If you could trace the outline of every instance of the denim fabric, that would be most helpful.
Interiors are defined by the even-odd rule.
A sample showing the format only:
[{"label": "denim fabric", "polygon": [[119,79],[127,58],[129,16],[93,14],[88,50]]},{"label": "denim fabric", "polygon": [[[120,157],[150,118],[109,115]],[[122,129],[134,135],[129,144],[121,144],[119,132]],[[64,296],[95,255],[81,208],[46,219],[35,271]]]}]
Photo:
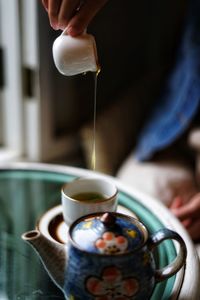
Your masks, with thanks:
[{"label": "denim fabric", "polygon": [[173,142],[187,129],[199,107],[200,103],[200,0],[190,0],[189,9],[186,21],[185,27],[181,44],[177,52],[177,61],[166,84],[154,110],[139,136],[138,143],[136,147],[135,155],[138,160],[149,160],[156,151],[161,150],[168,146]]}]

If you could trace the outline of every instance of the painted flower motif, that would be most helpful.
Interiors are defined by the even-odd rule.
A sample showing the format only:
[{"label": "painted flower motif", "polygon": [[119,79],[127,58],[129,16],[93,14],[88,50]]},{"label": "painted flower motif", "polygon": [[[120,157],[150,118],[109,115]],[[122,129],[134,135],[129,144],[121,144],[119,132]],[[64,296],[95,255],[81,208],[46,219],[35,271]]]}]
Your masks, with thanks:
[{"label": "painted flower motif", "polygon": [[127,232],[128,235],[133,239],[137,237],[137,235],[138,235],[136,231],[132,229],[128,229]]},{"label": "painted flower motif", "polygon": [[113,254],[122,253],[126,250],[128,245],[128,241],[127,238],[121,235],[119,236],[115,236],[115,234],[111,232],[108,231],[103,234],[101,238],[96,241],[95,245],[98,250],[102,253],[107,254]]},{"label": "painted flower motif", "polygon": [[95,300],[129,300],[133,299],[132,297],[138,292],[139,288],[139,284],[137,280],[133,277],[123,278],[121,272],[118,268],[114,267],[108,267],[104,269],[102,273],[102,277],[100,278],[93,276],[89,277],[86,282],[86,287],[90,294],[93,295]]},{"label": "painted flower motif", "polygon": [[82,229],[90,229],[92,227],[93,223],[91,220],[87,221],[86,219],[82,226]]}]

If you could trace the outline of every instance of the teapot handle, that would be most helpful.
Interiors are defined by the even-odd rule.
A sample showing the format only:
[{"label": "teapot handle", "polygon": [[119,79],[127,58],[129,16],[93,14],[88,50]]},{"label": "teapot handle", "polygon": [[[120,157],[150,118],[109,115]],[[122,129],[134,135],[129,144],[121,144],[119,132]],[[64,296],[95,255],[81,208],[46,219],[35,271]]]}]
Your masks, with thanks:
[{"label": "teapot handle", "polygon": [[171,230],[165,228],[159,230],[155,233],[151,235],[148,241],[148,246],[150,250],[152,250],[162,242],[165,240],[170,239],[176,240],[179,243],[180,247],[179,251],[175,259],[170,263],[166,266],[162,268],[155,271],[155,278],[157,282],[163,281],[164,280],[172,276],[179,271],[180,268],[184,265],[186,260],[187,252],[186,246],[184,241],[179,234]]}]

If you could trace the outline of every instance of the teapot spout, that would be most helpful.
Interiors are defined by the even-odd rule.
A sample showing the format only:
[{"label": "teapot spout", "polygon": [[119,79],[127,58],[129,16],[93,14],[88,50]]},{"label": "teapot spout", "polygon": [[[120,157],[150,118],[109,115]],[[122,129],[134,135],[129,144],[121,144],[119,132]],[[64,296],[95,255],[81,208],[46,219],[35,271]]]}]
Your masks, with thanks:
[{"label": "teapot spout", "polygon": [[30,244],[38,254],[43,264],[49,275],[54,282],[59,288],[63,290],[64,282],[64,276],[65,270],[67,263],[67,257],[66,246],[63,245],[58,243],[59,242],[54,242],[45,237],[40,231],[36,230],[32,230],[32,231],[27,232],[22,235],[22,239]]}]

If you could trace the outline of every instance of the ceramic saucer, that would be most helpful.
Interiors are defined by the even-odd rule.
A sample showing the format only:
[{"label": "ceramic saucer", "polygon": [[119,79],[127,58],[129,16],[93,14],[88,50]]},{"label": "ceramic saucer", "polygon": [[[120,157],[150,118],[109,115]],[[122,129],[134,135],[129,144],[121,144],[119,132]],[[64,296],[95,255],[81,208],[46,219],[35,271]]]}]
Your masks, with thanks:
[{"label": "ceramic saucer", "polygon": [[[40,219],[37,224],[37,227],[48,239],[59,242],[59,243],[66,244],[68,240],[68,230],[69,226],[64,222],[62,212],[62,205],[60,205],[52,208],[45,213]],[[119,212],[128,215],[132,217],[137,218],[137,216],[130,210],[124,207],[125,206],[118,205],[117,212]]]}]

